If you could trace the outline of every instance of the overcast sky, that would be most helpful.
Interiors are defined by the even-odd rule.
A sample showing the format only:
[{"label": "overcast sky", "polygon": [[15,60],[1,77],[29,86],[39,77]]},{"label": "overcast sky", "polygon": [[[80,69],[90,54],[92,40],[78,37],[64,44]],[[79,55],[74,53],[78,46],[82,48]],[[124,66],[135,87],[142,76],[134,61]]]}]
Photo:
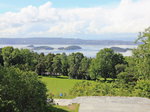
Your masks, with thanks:
[{"label": "overcast sky", "polygon": [[128,40],[132,40],[136,38],[139,32],[150,26],[150,0],[50,0],[52,1],[46,0],[0,0],[0,37],[20,37],[18,38],[27,37],[58,37],[71,38],[94,39],[107,39]]}]

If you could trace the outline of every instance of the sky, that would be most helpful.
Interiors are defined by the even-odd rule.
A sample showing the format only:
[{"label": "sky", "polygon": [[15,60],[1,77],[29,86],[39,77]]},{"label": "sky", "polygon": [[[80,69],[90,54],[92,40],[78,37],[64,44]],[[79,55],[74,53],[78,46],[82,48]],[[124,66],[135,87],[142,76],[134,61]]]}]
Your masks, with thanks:
[{"label": "sky", "polygon": [[150,26],[150,13],[149,15],[150,7],[150,0],[19,0],[0,0],[0,38],[11,38],[18,37],[16,38],[35,37],[56,37],[71,38],[92,39],[96,39],[100,40],[101,39],[105,40],[109,39],[114,40],[133,40],[137,37],[139,32],[144,31],[144,29]]}]

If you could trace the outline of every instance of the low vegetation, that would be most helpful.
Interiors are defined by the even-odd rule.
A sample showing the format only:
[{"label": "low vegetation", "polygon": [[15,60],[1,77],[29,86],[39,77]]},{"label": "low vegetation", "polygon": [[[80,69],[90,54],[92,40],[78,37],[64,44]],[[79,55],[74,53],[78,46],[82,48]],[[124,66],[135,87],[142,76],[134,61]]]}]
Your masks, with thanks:
[{"label": "low vegetation", "polygon": [[49,111],[54,112],[78,112],[79,108],[79,104],[71,104],[73,105],[65,106],[61,106],[57,105],[51,106],[49,107]]},{"label": "low vegetation", "polygon": [[105,82],[94,82],[96,83],[87,82],[83,81],[83,82],[76,83],[70,92],[70,95],[75,96],[133,96],[142,97],[146,97],[150,98],[150,81],[144,81],[142,80],[137,82],[136,86],[132,87],[134,86],[130,86],[128,87],[122,86],[116,82],[111,83]]}]

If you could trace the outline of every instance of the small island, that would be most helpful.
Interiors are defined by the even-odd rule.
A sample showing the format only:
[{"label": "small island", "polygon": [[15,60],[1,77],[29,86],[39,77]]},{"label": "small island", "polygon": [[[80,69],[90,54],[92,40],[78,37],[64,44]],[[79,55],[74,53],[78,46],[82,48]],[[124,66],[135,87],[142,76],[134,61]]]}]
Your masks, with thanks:
[{"label": "small island", "polygon": [[40,46],[36,47],[33,47],[33,50],[53,50],[54,48],[46,46]]},{"label": "small island", "polygon": [[116,52],[125,52],[129,50],[133,50],[130,48],[124,48],[116,47],[112,47],[110,48]]},{"label": "small island", "polygon": [[60,50],[76,50],[83,49],[79,46],[69,46],[67,47],[63,47],[57,48]]},{"label": "small island", "polygon": [[59,47],[58,50],[64,50],[66,48],[64,47]]},{"label": "small island", "polygon": [[26,47],[30,47],[33,48],[35,46],[33,45],[29,45]]}]

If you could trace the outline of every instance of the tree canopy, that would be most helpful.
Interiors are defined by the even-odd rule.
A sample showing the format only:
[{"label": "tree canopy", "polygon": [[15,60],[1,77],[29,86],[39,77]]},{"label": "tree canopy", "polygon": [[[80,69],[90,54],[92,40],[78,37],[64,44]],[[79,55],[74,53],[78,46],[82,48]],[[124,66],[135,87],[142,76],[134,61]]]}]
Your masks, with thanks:
[{"label": "tree canopy", "polygon": [[9,68],[0,67],[0,111],[3,112],[44,112],[46,108],[46,102],[47,98],[46,91],[46,86],[39,80],[37,75],[35,73],[31,72],[24,72],[18,69],[13,67]]}]

